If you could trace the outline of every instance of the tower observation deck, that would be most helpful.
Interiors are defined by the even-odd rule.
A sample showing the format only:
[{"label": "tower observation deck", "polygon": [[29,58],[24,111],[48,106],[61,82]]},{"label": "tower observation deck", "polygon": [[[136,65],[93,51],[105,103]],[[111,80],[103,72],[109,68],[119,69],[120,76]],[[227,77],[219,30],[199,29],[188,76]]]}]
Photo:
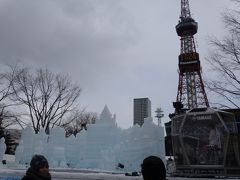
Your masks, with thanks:
[{"label": "tower observation deck", "polygon": [[176,102],[173,103],[177,114],[179,108],[190,109],[194,108],[209,107],[209,105],[207,97],[201,75],[201,68],[200,64],[199,55],[196,51],[195,41],[194,40],[194,36],[197,32],[198,28],[198,24],[191,16],[189,5],[189,0],[181,0],[181,13],[179,22],[176,26],[177,35],[181,37],[180,39],[181,43],[180,54],[178,57],[179,77],[178,89],[177,94]]}]

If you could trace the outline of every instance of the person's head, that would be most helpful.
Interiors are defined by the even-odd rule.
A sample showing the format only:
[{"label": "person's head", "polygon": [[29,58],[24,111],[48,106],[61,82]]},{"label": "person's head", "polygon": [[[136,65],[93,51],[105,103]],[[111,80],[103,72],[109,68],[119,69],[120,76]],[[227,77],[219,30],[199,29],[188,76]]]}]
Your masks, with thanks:
[{"label": "person's head", "polygon": [[33,156],[30,163],[30,167],[34,170],[41,175],[46,176],[49,174],[49,165],[47,160],[43,155],[39,155],[37,154]]},{"label": "person's head", "polygon": [[163,162],[159,157],[155,156],[149,156],[143,160],[143,162],[141,166],[142,170],[142,175],[144,180],[165,180],[166,178],[166,171],[165,166]]}]

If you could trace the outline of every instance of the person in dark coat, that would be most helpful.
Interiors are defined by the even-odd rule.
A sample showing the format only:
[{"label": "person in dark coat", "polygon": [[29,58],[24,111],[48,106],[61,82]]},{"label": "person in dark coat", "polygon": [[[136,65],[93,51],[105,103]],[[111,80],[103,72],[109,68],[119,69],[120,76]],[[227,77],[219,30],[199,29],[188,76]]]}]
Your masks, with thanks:
[{"label": "person in dark coat", "polygon": [[26,175],[21,179],[24,180],[51,180],[51,174],[49,172],[49,167],[47,159],[42,155],[39,155],[37,154],[33,156],[30,163],[30,166],[26,172]]},{"label": "person in dark coat", "polygon": [[159,157],[155,156],[150,156],[146,158],[145,158],[141,166],[142,170],[141,168],[142,175],[144,180],[165,180],[166,178],[166,171],[165,166],[163,162]]}]

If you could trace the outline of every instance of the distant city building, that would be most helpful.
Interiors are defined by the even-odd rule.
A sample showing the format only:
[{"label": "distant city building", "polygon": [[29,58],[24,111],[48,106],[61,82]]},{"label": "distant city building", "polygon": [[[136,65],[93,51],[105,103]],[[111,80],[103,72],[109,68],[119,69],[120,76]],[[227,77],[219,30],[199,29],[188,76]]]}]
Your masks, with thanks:
[{"label": "distant city building", "polygon": [[134,101],[134,119],[133,123],[134,125],[136,124],[140,124],[138,125],[142,126],[144,122],[144,118],[151,117],[151,100],[150,102],[149,98],[135,98]]}]

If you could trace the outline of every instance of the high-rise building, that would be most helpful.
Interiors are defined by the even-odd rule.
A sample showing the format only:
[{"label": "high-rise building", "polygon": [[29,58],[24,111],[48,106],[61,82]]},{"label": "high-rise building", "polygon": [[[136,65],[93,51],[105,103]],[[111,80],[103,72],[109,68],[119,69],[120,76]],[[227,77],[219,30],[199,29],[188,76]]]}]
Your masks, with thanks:
[{"label": "high-rise building", "polygon": [[150,102],[149,98],[135,98],[134,101],[134,119],[133,123],[134,125],[136,124],[140,124],[138,125],[142,126],[144,122],[144,118],[151,117],[151,100]]}]

